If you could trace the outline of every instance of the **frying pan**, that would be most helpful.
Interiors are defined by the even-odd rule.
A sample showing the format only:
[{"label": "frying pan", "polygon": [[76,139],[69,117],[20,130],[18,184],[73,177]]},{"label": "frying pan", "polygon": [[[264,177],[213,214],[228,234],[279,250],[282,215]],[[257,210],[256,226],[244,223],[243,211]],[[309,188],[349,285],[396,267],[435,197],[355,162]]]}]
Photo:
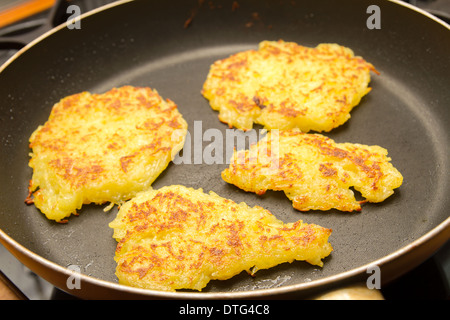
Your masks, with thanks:
[{"label": "frying pan", "polygon": [[[0,134],[1,138],[0,241],[26,266],[59,288],[81,298],[180,298],[184,299],[235,298],[305,298],[353,283],[366,283],[372,266],[379,266],[382,286],[426,260],[450,238],[449,172],[450,78],[450,49],[449,26],[428,14],[400,2],[375,0],[303,1],[144,1],[118,1],[84,15],[77,30],[61,25],[26,46],[0,69]],[[201,292],[182,291],[174,293],[137,289],[118,284],[115,275],[114,251],[116,244],[108,224],[116,216],[117,208],[103,213],[103,206],[87,205],[65,225],[49,221],[33,206],[24,204],[32,172],[28,165],[28,138],[38,125],[45,122],[54,103],[64,96],[83,91],[100,93],[125,84],[154,87],[164,97],[176,101],[194,137],[194,121],[201,121],[202,129],[217,128],[225,135],[226,125],[219,122],[217,114],[199,92],[213,61],[239,51],[255,48],[260,41],[280,39],[313,47],[320,43],[333,42],[349,47],[376,67],[381,75],[372,75],[371,91],[351,113],[352,117],[346,124],[326,134],[338,142],[349,142],[383,146],[388,149],[393,164],[404,175],[404,184],[389,198],[380,204],[365,204],[361,213],[344,213],[333,210],[302,213],[295,211],[283,192],[268,192],[262,196],[244,192],[222,181],[219,174],[227,165],[227,159],[221,164],[171,164],[153,184],[154,189],[174,183],[212,191],[235,201],[265,207],[285,223],[300,220],[334,229],[329,241],[335,249],[320,268],[301,262],[280,265],[269,270],[260,270],[253,279],[244,272],[227,281],[213,281]],[[368,20],[372,13],[367,8],[373,4],[379,8],[379,28],[369,28]],[[67,284],[75,266],[80,285],[70,288]]]}]

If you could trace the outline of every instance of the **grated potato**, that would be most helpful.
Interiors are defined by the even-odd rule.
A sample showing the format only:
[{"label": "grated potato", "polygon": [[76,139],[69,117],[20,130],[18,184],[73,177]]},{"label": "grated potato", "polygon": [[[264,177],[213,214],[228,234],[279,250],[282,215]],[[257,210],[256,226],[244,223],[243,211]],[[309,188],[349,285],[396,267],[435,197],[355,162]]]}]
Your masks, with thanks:
[{"label": "grated potato", "polygon": [[29,188],[30,194],[26,202],[35,204],[49,219],[61,222],[81,208],[83,204],[93,203],[100,204],[109,202],[117,204],[132,197],[138,192],[150,187],[152,183],[165,168],[183,146],[187,128],[187,124],[172,101],[162,99],[156,91],[149,88],[139,88],[126,86],[119,88],[115,88],[103,94],[92,94],[84,92],[66,97],[54,105],[48,121],[34,131],[30,138],[31,158],[28,165],[34,170]]},{"label": "grated potato", "polygon": [[115,220],[110,223],[110,227],[114,229],[114,237],[118,242],[115,258],[117,265],[116,274],[121,284],[142,288],[169,291],[180,289],[202,290],[212,279],[223,280],[228,279],[244,270],[253,275],[257,270],[270,268],[279,264],[296,260],[304,260],[314,265],[323,266],[322,260],[331,253],[333,247],[327,242],[332,230],[312,224],[307,224],[300,221],[285,224],[273,216],[269,211],[257,206],[252,208],[243,203],[238,204],[230,200],[223,198],[212,192],[205,194],[201,188],[197,190],[178,185],[174,185],[155,190],[144,191],[131,200],[122,205]]},{"label": "grated potato", "polygon": [[369,91],[370,71],[376,71],[372,64],[368,63],[360,57],[356,57],[351,49],[335,44],[321,44],[314,48],[303,47],[295,43],[280,41],[264,41],[259,44],[259,49],[240,52],[229,57],[215,62],[211,67],[201,92],[209,102],[212,109],[219,111],[219,119],[233,127],[245,130],[251,129],[254,123],[262,124],[266,129],[281,129],[298,128],[305,132],[314,131],[327,132],[345,123],[350,117],[350,112]]},{"label": "grated potato", "polygon": [[[331,139],[319,134],[302,133],[297,129],[290,130],[277,130],[269,132],[266,137],[248,150],[235,151],[230,162],[230,166],[222,172],[222,178],[227,182],[249,192],[263,194],[268,190],[284,191],[287,196],[293,203],[294,208],[301,211],[314,210],[328,210],[333,208],[343,211],[361,211],[361,202],[381,202],[394,193],[393,189],[400,187],[403,181],[402,175],[390,162],[387,150],[382,147],[348,143],[336,143]],[[357,201],[350,187],[354,187],[367,200]]]}]

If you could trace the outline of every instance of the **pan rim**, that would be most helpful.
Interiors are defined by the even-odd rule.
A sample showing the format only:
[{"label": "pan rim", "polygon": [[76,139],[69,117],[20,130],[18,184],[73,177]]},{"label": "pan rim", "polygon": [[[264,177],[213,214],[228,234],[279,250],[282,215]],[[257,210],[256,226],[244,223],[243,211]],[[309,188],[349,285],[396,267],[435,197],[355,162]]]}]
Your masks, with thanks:
[{"label": "pan rim", "polygon": [[[84,274],[79,274],[79,279],[83,282],[124,293],[142,296],[170,299],[227,299],[260,298],[266,296],[272,296],[316,288],[329,284],[338,283],[366,273],[369,268],[375,266],[382,267],[397,260],[421,246],[434,239],[440,234],[444,234],[443,240],[436,244],[440,248],[450,236],[450,217],[416,240],[386,256],[359,267],[338,274],[307,282],[275,288],[253,290],[249,291],[223,292],[169,292],[156,290],[136,288],[105,280],[100,279]],[[0,229],[0,242],[8,248],[12,247],[14,250],[13,255],[20,260],[17,256],[23,255],[54,272],[64,275],[68,278],[73,276],[73,272],[68,269],[37,254],[26,248],[17,242]],[[76,293],[76,290],[72,290],[71,293]],[[429,252],[430,255],[435,252]]]},{"label": "pan rim", "polygon": [[387,0],[401,6],[403,6],[409,8],[409,9],[420,13],[437,22],[445,27],[450,30],[450,24],[446,23],[445,21],[430,13],[423,9],[416,7],[409,3],[399,0]]},{"label": "pan rim", "polygon": [[[226,299],[233,298],[237,299],[248,298],[256,298],[281,294],[321,287],[327,284],[339,282],[350,279],[366,272],[368,268],[375,265],[382,266],[404,257],[408,253],[434,239],[440,234],[444,234],[443,240],[436,244],[440,247],[450,239],[450,217],[414,241],[403,247],[381,258],[359,267],[327,277],[307,282],[275,288],[263,289],[248,291],[222,292],[169,292],[137,288],[123,285],[84,274],[80,274],[80,279],[84,282],[110,289],[120,292],[144,296],[168,299]],[[23,246],[16,241],[0,228],[0,242],[17,258],[26,265],[17,255],[23,255],[35,262],[40,264],[52,271],[70,277],[73,273],[68,269],[37,254]],[[0,67],[0,73],[24,53],[43,40],[66,27],[66,23],[62,23],[32,41],[17,52]],[[444,21],[424,10],[399,0],[386,0],[388,1],[419,13],[450,30],[450,25]],[[118,1],[108,4],[83,14],[79,17],[82,19],[108,9],[133,1],[134,0],[118,0]]]},{"label": "pan rim", "polygon": [[[59,25],[46,32],[32,41],[22,48],[17,52],[3,64],[0,67],[0,73],[10,64],[22,54],[41,41],[62,29],[67,26],[65,22]],[[450,24],[449,24],[428,12],[420,8],[416,7],[411,4],[404,2],[400,0],[385,0],[393,3],[398,5],[403,6],[409,9],[417,12],[440,24],[450,30]],[[118,0],[118,1],[105,5],[82,14],[79,19],[82,19],[113,7],[121,5],[129,2],[133,2],[135,0]]]}]

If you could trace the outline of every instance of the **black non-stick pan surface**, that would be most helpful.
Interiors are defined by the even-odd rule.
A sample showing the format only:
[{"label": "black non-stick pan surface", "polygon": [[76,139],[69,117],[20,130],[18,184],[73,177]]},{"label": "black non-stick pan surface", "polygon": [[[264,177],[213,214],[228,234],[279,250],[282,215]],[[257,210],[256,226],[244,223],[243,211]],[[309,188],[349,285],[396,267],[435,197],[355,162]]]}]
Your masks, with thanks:
[{"label": "black non-stick pan surface", "polygon": [[[365,271],[372,265],[380,265],[382,282],[402,274],[425,259],[449,238],[450,186],[449,146],[450,142],[450,34],[448,25],[400,3],[379,0],[303,1],[144,1],[120,2],[85,16],[80,22],[80,29],[68,29],[64,24],[28,46],[0,70],[0,130],[1,144],[0,225],[2,242],[26,264],[62,289],[81,297],[95,298],[118,297],[259,297],[300,294],[314,290],[325,290],[332,284],[360,275],[363,282],[369,275]],[[211,128],[220,129],[225,138],[227,125],[219,122],[217,112],[213,111],[200,92],[211,64],[236,52],[257,47],[259,41],[279,39],[309,46],[330,42],[348,46],[375,66],[380,75],[372,74],[371,91],[352,112],[350,121],[326,135],[338,141],[377,145],[387,148],[393,164],[404,176],[403,185],[387,200],[378,204],[365,204],[361,213],[345,213],[333,210],[302,213],[295,210],[282,192],[268,192],[262,196],[244,192],[222,181],[220,173],[227,165],[227,158],[218,164],[171,164],[155,182],[153,188],[174,184],[210,190],[235,201],[265,207],[285,223],[300,220],[333,229],[330,241],[335,249],[321,268],[302,262],[281,265],[269,270],[259,270],[254,278],[244,272],[227,281],[211,281],[201,294],[185,291],[173,294],[135,289],[118,285],[115,275],[114,249],[117,245],[107,224],[115,218],[117,208],[105,213],[102,206],[87,205],[65,225],[47,220],[34,206],[24,204],[32,171],[28,166],[29,155],[28,138],[38,125],[45,122],[54,103],[65,96],[83,91],[101,93],[122,85],[147,86],[157,89],[162,96],[175,101],[189,126],[193,151],[194,141],[202,139],[194,129],[194,121],[201,125],[200,134]],[[82,287],[69,290],[64,280],[69,276],[68,267],[82,272]],[[379,20],[373,20],[375,11],[367,10],[372,5],[379,7]],[[204,141],[201,150],[211,142]]]}]

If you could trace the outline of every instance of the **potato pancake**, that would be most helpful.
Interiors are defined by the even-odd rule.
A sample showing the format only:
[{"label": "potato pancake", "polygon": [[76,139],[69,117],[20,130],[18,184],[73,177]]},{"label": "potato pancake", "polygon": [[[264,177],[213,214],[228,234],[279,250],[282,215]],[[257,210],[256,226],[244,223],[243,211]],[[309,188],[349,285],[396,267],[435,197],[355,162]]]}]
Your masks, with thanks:
[{"label": "potato pancake", "polygon": [[252,129],[254,123],[262,124],[266,129],[283,129],[298,128],[305,132],[313,131],[320,132],[327,132],[345,123],[350,117],[350,112],[371,89],[368,86],[370,79],[370,71],[377,72],[372,65],[360,57],[356,57],[351,49],[335,44],[320,44],[314,49],[281,40],[279,41],[264,41],[259,44],[259,49],[240,52],[229,57],[215,62],[211,67],[202,90],[203,96],[208,99],[212,109],[219,111],[219,119],[233,127],[244,130]]},{"label": "potato pancake", "polygon": [[154,89],[125,86],[120,88],[115,88],[103,94],[92,94],[84,92],[66,97],[54,105],[47,122],[34,131],[29,140],[32,151],[29,166],[34,169],[29,188],[30,195],[25,202],[35,204],[49,219],[61,222],[81,208],[83,204],[93,203],[100,204],[109,202],[117,204],[129,199],[138,192],[147,189],[174,157],[183,146],[188,126],[173,101],[163,99]]},{"label": "potato pancake", "polygon": [[[297,129],[289,130],[273,130],[248,150],[235,151],[230,162],[230,166],[222,172],[222,177],[225,181],[247,191],[262,195],[268,190],[284,191],[287,196],[293,203],[294,208],[301,211],[314,210],[328,210],[333,208],[343,211],[361,211],[361,202],[381,202],[394,193],[393,189],[400,187],[403,181],[402,175],[390,162],[387,150],[382,147],[348,143],[336,143],[331,139],[319,134],[302,133]],[[360,192],[366,201],[357,201],[351,187]]]},{"label": "potato pancake", "polygon": [[244,270],[253,275],[257,270],[270,268],[281,263],[302,260],[314,265],[323,266],[322,260],[331,253],[333,247],[327,242],[332,230],[312,224],[307,224],[300,221],[286,224],[276,218],[269,211],[257,206],[250,207],[244,203],[239,204],[219,196],[213,192],[206,194],[200,189],[193,189],[178,185],[174,185],[155,190],[149,190],[139,193],[136,197],[122,205],[115,220],[110,223],[110,227],[114,229],[114,237],[118,242],[115,257],[117,264],[116,274],[121,284],[142,288],[169,291],[180,289],[202,290],[212,279],[224,280],[231,278]]}]

